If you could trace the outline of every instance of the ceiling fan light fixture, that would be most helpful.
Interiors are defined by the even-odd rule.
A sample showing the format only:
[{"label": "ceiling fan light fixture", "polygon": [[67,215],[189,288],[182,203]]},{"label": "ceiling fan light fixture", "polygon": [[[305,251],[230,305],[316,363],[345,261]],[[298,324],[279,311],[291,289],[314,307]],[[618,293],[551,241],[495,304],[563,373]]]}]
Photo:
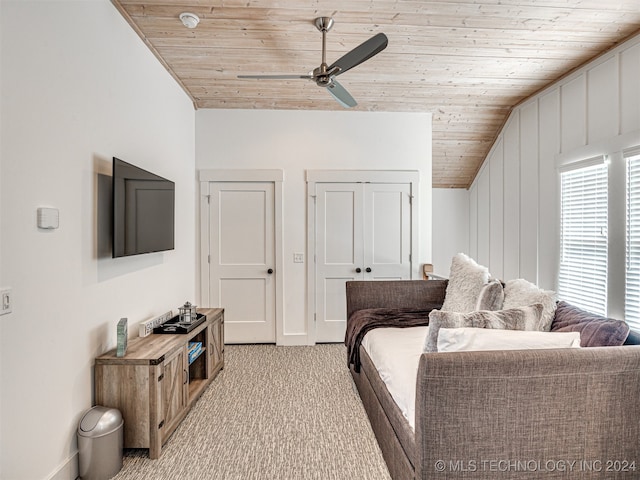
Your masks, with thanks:
[{"label": "ceiling fan light fixture", "polygon": [[185,27],[192,29],[196,28],[200,21],[200,19],[196,14],[188,12],[184,12],[179,15],[179,17]]}]

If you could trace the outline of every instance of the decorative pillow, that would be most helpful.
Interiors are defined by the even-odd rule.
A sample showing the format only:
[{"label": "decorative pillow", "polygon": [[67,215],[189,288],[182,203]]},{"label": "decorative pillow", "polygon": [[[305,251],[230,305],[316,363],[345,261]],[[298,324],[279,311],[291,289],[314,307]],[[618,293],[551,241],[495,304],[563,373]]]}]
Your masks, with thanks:
[{"label": "decorative pillow", "polygon": [[468,313],[444,312],[440,310],[432,310],[429,315],[429,330],[425,342],[424,352],[437,352],[437,341],[440,328],[453,328],[468,327],[498,329],[540,331],[542,327],[541,317],[543,309],[542,303],[529,306],[497,311],[476,311]]},{"label": "decorative pillow", "polygon": [[441,328],[438,335],[437,346],[439,352],[475,351],[490,350],[514,350],[560,348],[580,348],[580,332],[558,332],[506,330],[496,329],[470,328]]},{"label": "decorative pillow", "polygon": [[554,320],[551,326],[551,332],[580,332],[581,336],[581,347],[608,346],[618,346],[623,345],[629,334],[629,326],[623,321],[609,318],[588,312],[563,301],[558,302]]},{"label": "decorative pillow", "polygon": [[508,309],[530,305],[540,302],[543,306],[542,320],[543,326],[542,330],[549,331],[552,321],[553,321],[556,308],[556,303],[555,292],[540,289],[535,285],[523,279],[514,279],[506,282],[504,289],[504,296],[503,309]]},{"label": "decorative pillow", "polygon": [[462,253],[459,253],[453,257],[450,272],[449,279],[442,308],[443,311],[466,313],[475,310],[479,295],[484,285],[488,283],[489,279],[489,272],[487,268],[478,264],[466,255]]},{"label": "decorative pillow", "polygon": [[490,281],[482,287],[474,310],[487,310],[494,311],[501,310],[503,306],[504,296],[504,292],[502,284],[499,280],[490,280]]}]

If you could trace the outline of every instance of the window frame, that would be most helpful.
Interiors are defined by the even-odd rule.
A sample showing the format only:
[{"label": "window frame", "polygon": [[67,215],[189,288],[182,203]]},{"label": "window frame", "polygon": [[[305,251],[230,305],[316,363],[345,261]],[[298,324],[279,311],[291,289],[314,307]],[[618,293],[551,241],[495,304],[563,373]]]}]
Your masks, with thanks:
[{"label": "window frame", "polygon": [[626,174],[625,183],[626,188],[625,217],[625,271],[624,320],[634,329],[640,332],[640,147],[624,150],[622,157],[624,161]]},{"label": "window frame", "polygon": [[[601,315],[607,315],[608,304],[609,230],[609,178],[608,163],[604,155],[594,157],[579,161],[560,168],[559,260],[557,282],[558,297],[579,307]],[[595,213],[585,225],[584,219],[585,213]],[[567,196],[575,200],[582,200],[582,205],[572,204]],[[584,185],[586,181],[591,183]]]}]

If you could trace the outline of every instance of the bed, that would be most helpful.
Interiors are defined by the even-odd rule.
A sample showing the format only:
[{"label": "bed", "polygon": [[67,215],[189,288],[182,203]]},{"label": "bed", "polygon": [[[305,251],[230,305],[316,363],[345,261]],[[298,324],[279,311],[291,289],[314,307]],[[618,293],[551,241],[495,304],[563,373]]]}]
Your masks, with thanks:
[{"label": "bed", "polygon": [[[636,345],[571,349],[438,353],[423,353],[421,349],[427,329],[424,312],[443,303],[447,280],[347,282],[348,362],[350,371],[393,479],[470,478],[477,479],[566,478],[570,467],[571,478],[637,478],[640,471],[640,347]],[[421,312],[405,324],[391,315],[388,325],[378,316],[379,309]],[[360,335],[353,332],[353,318],[372,315],[374,326]],[[626,343],[637,343],[638,337],[630,335]]]}]

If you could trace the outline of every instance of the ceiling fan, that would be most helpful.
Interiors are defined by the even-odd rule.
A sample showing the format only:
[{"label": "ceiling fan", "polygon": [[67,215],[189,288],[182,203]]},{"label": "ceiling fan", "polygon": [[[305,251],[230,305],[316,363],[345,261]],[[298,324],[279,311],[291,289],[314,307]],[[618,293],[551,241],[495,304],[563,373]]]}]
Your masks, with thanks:
[{"label": "ceiling fan", "polygon": [[334,22],[332,17],[317,17],[313,23],[322,34],[322,63],[309,74],[305,75],[238,75],[238,78],[247,79],[274,79],[278,80],[299,79],[306,79],[313,80],[318,86],[323,87],[343,106],[347,108],[353,107],[358,104],[351,95],[335,78],[379,53],[387,47],[388,39],[384,33],[378,33],[346,54],[329,66],[326,62],[326,34],[332,27]]}]

